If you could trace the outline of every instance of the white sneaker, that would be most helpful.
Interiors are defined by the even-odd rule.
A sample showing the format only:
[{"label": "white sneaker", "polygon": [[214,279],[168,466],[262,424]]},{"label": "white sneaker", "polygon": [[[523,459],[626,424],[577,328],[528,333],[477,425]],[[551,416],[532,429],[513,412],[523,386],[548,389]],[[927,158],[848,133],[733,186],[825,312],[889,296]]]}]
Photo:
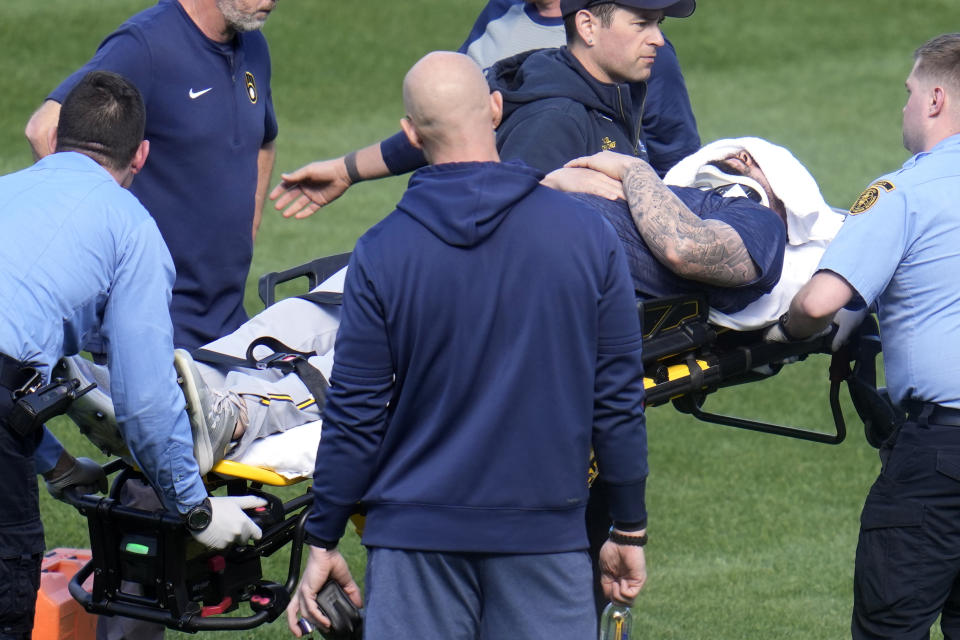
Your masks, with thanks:
[{"label": "white sneaker", "polygon": [[104,367],[100,367],[79,356],[72,356],[61,359],[53,369],[52,377],[80,380],[80,390],[90,385],[95,380],[98,386],[72,402],[66,413],[77,425],[82,433],[106,455],[122,457],[128,461],[133,460],[118,428],[113,404],[109,392],[109,377]]},{"label": "white sneaker", "polygon": [[175,349],[174,354],[174,364],[178,377],[177,381],[183,392],[194,441],[194,453],[199,466],[201,475],[205,475],[217,462],[223,459],[229,447],[239,416],[239,407],[236,402],[226,394],[209,388],[201,376],[190,353],[182,349]]}]

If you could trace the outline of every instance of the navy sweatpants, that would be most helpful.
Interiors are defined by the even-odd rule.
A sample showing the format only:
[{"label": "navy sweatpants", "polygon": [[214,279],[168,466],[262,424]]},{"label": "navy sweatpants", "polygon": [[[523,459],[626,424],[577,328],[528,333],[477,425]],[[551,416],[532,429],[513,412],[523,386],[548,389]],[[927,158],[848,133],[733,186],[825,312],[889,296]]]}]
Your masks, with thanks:
[{"label": "navy sweatpants", "polygon": [[597,625],[591,585],[592,573],[587,551],[550,554],[500,555],[417,552],[371,547],[368,554],[364,630],[364,640],[420,640],[424,638],[443,638],[447,640],[582,640],[596,637]]}]

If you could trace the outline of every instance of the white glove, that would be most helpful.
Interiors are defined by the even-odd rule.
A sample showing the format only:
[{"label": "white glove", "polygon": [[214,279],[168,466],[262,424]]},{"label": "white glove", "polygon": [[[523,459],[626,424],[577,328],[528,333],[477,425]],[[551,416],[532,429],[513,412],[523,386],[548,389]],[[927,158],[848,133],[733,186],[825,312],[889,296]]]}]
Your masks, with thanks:
[{"label": "white glove", "polygon": [[261,530],[242,510],[264,506],[268,503],[262,498],[250,495],[233,497],[209,497],[212,514],[210,523],[204,530],[197,532],[191,532],[195,539],[210,548],[223,549],[232,543],[243,544],[249,539],[259,540],[262,534]]},{"label": "white glove", "polygon": [[863,321],[867,314],[867,307],[854,311],[843,308],[836,312],[833,319],[833,323],[838,327],[831,344],[831,349],[834,353],[847,342],[852,332],[858,328]]}]

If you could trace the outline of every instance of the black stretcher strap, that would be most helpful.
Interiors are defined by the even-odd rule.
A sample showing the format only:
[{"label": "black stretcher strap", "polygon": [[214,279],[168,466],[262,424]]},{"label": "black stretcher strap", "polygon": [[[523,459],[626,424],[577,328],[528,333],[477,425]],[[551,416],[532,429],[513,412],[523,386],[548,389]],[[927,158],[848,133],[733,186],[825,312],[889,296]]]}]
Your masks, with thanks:
[{"label": "black stretcher strap", "polygon": [[194,359],[207,364],[221,366],[231,368],[237,367],[248,368],[255,368],[245,359],[201,348],[196,348],[191,354]]},{"label": "black stretcher strap", "polygon": [[[292,349],[275,338],[269,337],[261,337],[251,343],[247,350],[247,360],[255,363],[254,366],[259,369],[276,368],[286,372],[295,372],[301,379],[313,396],[318,406],[322,405],[329,385],[322,373],[308,362],[309,357],[314,354]],[[257,346],[263,346],[273,350],[274,354],[264,359],[257,360],[252,353]]]},{"label": "black stretcher strap", "polygon": [[[321,372],[309,363],[309,358],[314,354],[297,350],[290,347],[273,337],[265,336],[252,341],[247,349],[245,359],[201,348],[192,351],[193,359],[209,364],[232,368],[239,367],[263,370],[275,367],[285,373],[295,372],[310,392],[318,406],[322,406],[329,384]],[[262,345],[274,352],[265,358],[258,359],[254,355],[254,350]]]},{"label": "black stretcher strap", "polygon": [[343,293],[335,292],[317,291],[319,292],[310,292],[300,295],[294,297],[309,301],[319,305],[326,305],[337,306],[342,305]]},{"label": "black stretcher strap", "polygon": [[704,373],[698,362],[697,362],[695,354],[688,354],[685,360],[685,362],[688,368],[690,379],[690,384],[692,389],[700,389],[704,387]]},{"label": "black stretcher strap", "polygon": [[[322,405],[329,383],[320,371],[307,362],[313,353],[299,351],[290,347],[273,337],[265,336],[255,340],[248,346],[245,359],[201,348],[192,351],[193,359],[210,364],[231,368],[236,367],[262,369],[277,368],[285,372],[294,372],[299,376],[313,396],[318,405]],[[295,297],[322,306],[342,306],[343,294],[339,292],[319,291],[312,291]],[[260,360],[254,356],[253,351],[257,346],[263,346],[272,350],[274,354]]]}]

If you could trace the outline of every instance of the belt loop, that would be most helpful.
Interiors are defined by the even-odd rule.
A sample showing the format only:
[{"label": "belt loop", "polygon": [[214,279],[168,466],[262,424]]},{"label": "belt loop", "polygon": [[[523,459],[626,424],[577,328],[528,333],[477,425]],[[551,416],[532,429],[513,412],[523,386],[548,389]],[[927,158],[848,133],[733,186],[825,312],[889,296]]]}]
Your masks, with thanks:
[{"label": "belt loop", "polygon": [[922,408],[917,418],[917,423],[922,426],[928,426],[929,419],[931,415],[934,411],[937,405],[927,402],[922,404]]}]

